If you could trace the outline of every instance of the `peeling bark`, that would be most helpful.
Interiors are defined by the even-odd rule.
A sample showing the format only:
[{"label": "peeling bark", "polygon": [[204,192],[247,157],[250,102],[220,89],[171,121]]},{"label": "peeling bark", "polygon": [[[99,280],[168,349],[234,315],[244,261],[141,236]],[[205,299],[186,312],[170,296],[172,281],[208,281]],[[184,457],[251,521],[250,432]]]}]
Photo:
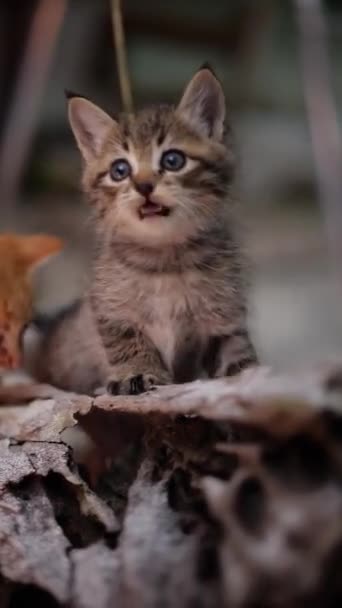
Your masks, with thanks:
[{"label": "peeling bark", "polygon": [[[34,385],[12,387],[8,406],[4,386],[0,388],[0,452],[0,606],[6,608],[36,605],[77,608],[158,608],[262,607],[337,606],[342,602],[342,587],[339,574],[342,563],[342,368],[329,368],[278,376],[265,367],[247,371],[234,379],[212,380],[165,387],[137,397],[112,397],[104,395],[95,399]],[[104,465],[96,468],[96,476],[88,475],[87,466],[95,458]]]}]

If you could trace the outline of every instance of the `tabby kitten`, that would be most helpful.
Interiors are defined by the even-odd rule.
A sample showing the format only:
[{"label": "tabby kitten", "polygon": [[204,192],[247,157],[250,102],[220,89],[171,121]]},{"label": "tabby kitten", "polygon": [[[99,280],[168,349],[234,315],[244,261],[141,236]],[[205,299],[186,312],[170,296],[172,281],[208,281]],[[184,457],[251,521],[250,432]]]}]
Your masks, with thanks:
[{"label": "tabby kitten", "polygon": [[[61,326],[50,344],[50,352],[57,348],[60,359],[68,360],[65,350],[68,342],[79,346],[79,367],[82,363],[82,340],[88,329],[101,362],[90,375],[84,370],[84,386],[78,373],[77,387],[90,391],[89,377],[93,385],[104,382],[113,394],[132,394],[146,391],[154,385],[235,374],[257,361],[248,333],[246,319],[245,275],[234,233],[229,196],[234,164],[231,145],[225,136],[225,100],[221,85],[210,69],[205,67],[198,71],[188,85],[177,107],[160,105],[114,119],[84,97],[72,96],[69,100],[69,120],[84,161],[83,186],[92,207],[97,241],[91,286],[79,312],[68,320],[67,332]],[[75,389],[69,364],[69,376],[63,375],[64,388]],[[56,383],[62,382],[54,359],[51,380]],[[88,325],[81,322],[84,315]],[[77,325],[77,335],[72,330]]]}]

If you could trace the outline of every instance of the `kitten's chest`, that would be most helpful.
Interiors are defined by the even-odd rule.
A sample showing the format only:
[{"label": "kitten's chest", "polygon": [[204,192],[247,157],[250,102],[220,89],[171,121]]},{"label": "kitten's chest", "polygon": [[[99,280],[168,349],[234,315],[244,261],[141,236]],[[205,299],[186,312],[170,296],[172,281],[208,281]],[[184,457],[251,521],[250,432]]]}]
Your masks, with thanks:
[{"label": "kitten's chest", "polygon": [[170,371],[180,354],[192,359],[191,351],[196,350],[200,352],[208,336],[222,333],[227,321],[227,314],[230,308],[229,293],[223,291],[215,278],[195,270],[181,273],[149,274],[117,272],[115,290],[108,280],[99,281],[96,286],[96,292],[101,294],[99,312],[107,318],[130,323],[148,337],[161,354]]},{"label": "kitten's chest", "polygon": [[180,347],[186,335],[201,334],[200,320],[201,292],[198,282],[195,277],[190,275],[159,277],[151,281],[149,295],[147,299],[146,315],[144,322],[144,331],[159,350],[167,366],[171,368],[177,351]]}]

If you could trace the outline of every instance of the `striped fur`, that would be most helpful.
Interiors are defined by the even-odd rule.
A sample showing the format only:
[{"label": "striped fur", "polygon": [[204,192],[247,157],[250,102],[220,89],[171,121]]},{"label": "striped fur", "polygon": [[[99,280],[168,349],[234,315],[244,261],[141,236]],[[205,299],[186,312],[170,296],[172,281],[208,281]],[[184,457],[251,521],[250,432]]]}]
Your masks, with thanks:
[{"label": "striped fur", "polygon": [[[125,115],[114,120],[85,98],[73,97],[69,102],[69,114],[71,125],[84,160],[83,186],[92,206],[97,243],[87,305],[101,340],[110,370],[107,380],[113,392],[140,392],[154,384],[185,381],[200,377],[213,377],[233,374],[257,360],[246,326],[245,272],[234,230],[231,208],[230,187],[234,171],[234,160],[229,134],[225,125],[225,104],[221,86],[213,73],[204,67],[194,76],[177,107],[159,106],[146,109],[134,115]],[[178,171],[170,171],[161,165],[161,159],[167,150],[180,150],[185,156],[185,166]],[[111,174],[111,165],[117,159],[124,159],[131,166],[131,174],[121,181],[115,181]],[[141,217],[142,206],[151,203],[164,210],[162,214]],[[140,194],[141,184],[147,184],[151,192],[148,196]]]}]

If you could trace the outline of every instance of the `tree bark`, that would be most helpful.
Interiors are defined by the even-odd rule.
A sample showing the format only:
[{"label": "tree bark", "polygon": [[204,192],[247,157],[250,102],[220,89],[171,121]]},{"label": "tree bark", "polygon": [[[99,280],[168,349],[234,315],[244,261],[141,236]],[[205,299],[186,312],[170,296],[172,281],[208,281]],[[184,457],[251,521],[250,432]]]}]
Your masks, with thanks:
[{"label": "tree bark", "polygon": [[[0,401],[12,400],[0,409],[0,603],[2,608],[38,605],[73,608],[250,607],[338,606],[341,602],[342,528],[342,368],[317,369],[292,375],[277,375],[265,367],[243,372],[239,377],[164,387],[137,397],[112,397],[105,395],[94,399],[33,385],[21,386],[17,395],[0,386]],[[94,458],[102,464],[90,473]]]}]

